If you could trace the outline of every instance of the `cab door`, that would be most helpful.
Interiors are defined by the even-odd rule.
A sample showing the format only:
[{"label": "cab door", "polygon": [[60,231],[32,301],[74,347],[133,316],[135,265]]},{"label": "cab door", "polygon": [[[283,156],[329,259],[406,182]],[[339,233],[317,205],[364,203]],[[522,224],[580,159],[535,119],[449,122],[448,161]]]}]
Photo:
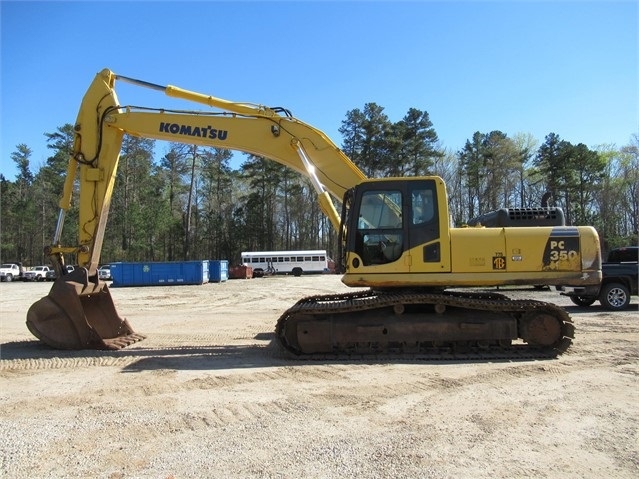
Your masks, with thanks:
[{"label": "cab door", "polygon": [[359,260],[353,264],[357,267],[367,267],[385,265],[397,262],[407,248],[404,220],[404,193],[400,183],[380,182],[368,183],[358,191],[355,200],[355,214],[352,218],[351,224],[355,234],[350,235],[351,242],[349,250],[357,254]]},{"label": "cab door", "polygon": [[411,258],[411,272],[440,272],[442,259],[444,252],[442,248],[440,224],[439,205],[436,186],[436,182],[432,179],[411,181],[406,183],[407,195],[407,217],[408,247]]}]

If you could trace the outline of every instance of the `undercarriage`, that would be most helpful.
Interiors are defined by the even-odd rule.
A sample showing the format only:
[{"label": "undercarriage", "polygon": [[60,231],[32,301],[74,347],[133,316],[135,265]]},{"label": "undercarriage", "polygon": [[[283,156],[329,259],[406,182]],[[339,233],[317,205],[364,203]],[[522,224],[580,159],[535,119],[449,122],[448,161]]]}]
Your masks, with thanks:
[{"label": "undercarriage", "polygon": [[534,300],[512,300],[502,294],[491,292],[443,292],[437,293],[408,290],[380,291],[368,290],[354,293],[314,296],[300,300],[279,318],[276,328],[276,335],[282,346],[291,354],[298,357],[323,358],[366,355],[431,357],[438,358],[488,358],[555,357],[563,353],[570,345],[574,336],[574,326],[568,314],[561,308],[553,304]]}]

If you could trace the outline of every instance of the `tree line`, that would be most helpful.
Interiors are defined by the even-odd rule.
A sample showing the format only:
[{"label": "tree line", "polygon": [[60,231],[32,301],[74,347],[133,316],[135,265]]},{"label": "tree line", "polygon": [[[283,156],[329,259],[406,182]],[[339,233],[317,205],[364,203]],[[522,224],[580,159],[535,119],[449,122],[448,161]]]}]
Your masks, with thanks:
[{"label": "tree line", "polygon": [[[155,141],[126,135],[124,139],[101,257],[102,262],[125,261],[168,261],[206,259],[225,259],[238,264],[241,251],[260,250],[325,249],[335,258],[337,237],[319,208],[313,188],[305,177],[268,159],[243,153],[240,168],[232,168],[233,151],[170,142],[164,155],[157,159]],[[541,144],[529,134],[508,135],[500,131],[475,132],[457,152],[443,148],[427,112],[412,107],[400,121],[392,122],[377,103],[368,103],[361,109],[348,110],[339,130],[343,138],[341,148],[368,177],[439,175],[446,181],[449,197],[449,210],[456,227],[475,217],[502,207],[517,208],[544,205],[562,207],[568,225],[592,225],[598,230],[604,251],[620,245],[636,245],[639,215],[639,135],[634,135],[626,146],[602,145],[592,149],[583,144],[574,145],[550,132]],[[51,155],[35,172],[31,163],[32,150],[25,144],[18,144],[10,159],[19,170],[13,182],[0,173],[0,262],[18,261],[30,266],[49,262],[43,251],[53,238],[66,171],[73,142],[73,125],[66,124],[45,135]],[[61,244],[77,244],[77,206],[72,206],[67,216]]]}]

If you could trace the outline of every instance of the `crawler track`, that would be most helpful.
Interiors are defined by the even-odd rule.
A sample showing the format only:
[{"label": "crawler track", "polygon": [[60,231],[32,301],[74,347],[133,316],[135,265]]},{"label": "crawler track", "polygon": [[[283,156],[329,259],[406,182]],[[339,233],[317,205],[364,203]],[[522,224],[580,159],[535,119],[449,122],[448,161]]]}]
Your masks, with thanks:
[{"label": "crawler track", "polygon": [[[433,293],[414,291],[379,291],[369,290],[355,293],[313,296],[300,300],[279,318],[276,328],[276,335],[282,346],[293,356],[311,359],[323,359],[365,357],[442,359],[512,359],[557,357],[569,347],[574,337],[574,326],[568,314],[561,308],[553,304],[534,300],[512,300],[501,294],[490,292],[455,292]],[[524,342],[513,343],[518,338]]]}]

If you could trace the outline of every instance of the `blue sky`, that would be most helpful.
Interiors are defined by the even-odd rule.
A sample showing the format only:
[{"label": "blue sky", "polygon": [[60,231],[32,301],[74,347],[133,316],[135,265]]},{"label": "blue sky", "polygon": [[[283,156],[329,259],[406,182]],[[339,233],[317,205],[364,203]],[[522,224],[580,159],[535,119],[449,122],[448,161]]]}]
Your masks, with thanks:
[{"label": "blue sky", "polygon": [[[411,107],[427,111],[444,148],[457,152],[475,131],[500,130],[507,134],[530,133],[541,143],[550,131],[575,144],[624,146],[639,131],[637,1],[585,1],[487,2],[383,1],[129,2],[17,2],[1,0],[1,141],[0,172],[13,181],[17,172],[9,155],[23,142],[32,150],[31,165],[35,172],[50,154],[44,134],[75,120],[82,96],[97,72],[107,67],[118,74],[160,84],[169,84],[227,99],[288,108],[296,117],[324,131],[338,146],[343,141],[338,131],[347,112],[373,101],[382,107],[391,121],[399,121]],[[156,107],[175,107],[174,101],[157,92],[117,83],[120,103]],[[158,153],[163,155],[168,145],[159,143]]]}]

